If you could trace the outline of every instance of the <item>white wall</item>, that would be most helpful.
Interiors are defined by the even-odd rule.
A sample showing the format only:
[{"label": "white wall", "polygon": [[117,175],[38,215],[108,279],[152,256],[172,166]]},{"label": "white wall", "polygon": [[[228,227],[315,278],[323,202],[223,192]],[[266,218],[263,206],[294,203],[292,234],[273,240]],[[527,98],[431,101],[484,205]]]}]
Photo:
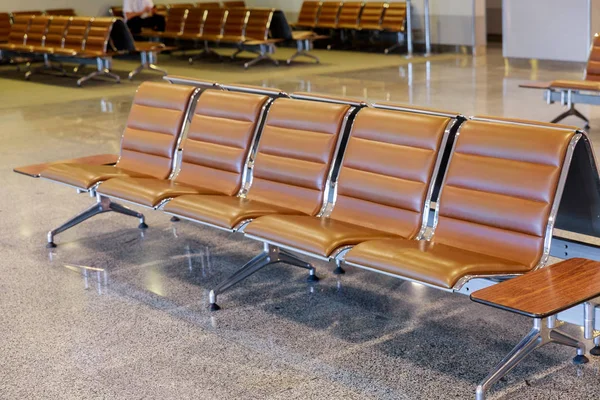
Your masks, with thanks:
[{"label": "white wall", "polygon": [[591,18],[591,0],[504,0],[504,17],[503,50],[505,57],[551,60],[574,61],[582,62],[587,60],[592,33]]}]

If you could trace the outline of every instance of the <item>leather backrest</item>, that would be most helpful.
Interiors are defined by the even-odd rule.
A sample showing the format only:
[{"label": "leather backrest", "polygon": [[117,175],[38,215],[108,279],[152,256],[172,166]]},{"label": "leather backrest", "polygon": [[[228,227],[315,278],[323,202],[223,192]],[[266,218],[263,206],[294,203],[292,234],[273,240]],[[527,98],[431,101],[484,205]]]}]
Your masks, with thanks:
[{"label": "leather backrest", "polygon": [[112,27],[116,19],[114,18],[95,18],[92,22],[88,31],[85,42],[85,51],[96,51],[106,53]]},{"label": "leather backrest", "polygon": [[326,27],[336,26],[338,21],[338,17],[342,3],[338,1],[326,1],[322,3],[321,9],[319,15],[317,26],[328,26]]},{"label": "leather backrest", "polygon": [[203,26],[207,13],[206,9],[202,8],[193,8],[188,10],[187,16],[183,28],[183,34],[197,35],[203,33]]},{"label": "leather backrest", "polygon": [[[182,7],[170,7],[168,11],[168,15],[166,19],[165,32],[174,34],[178,34],[182,32],[183,25],[186,23],[186,19],[188,14],[188,8]],[[194,6],[192,5],[190,8]]]},{"label": "leather backrest", "polygon": [[245,1],[223,1],[223,7],[226,8],[245,8],[246,6]]},{"label": "leather backrest", "polygon": [[68,16],[66,17],[72,16],[76,16],[75,10],[70,8],[66,9],[54,9],[46,10],[45,13],[46,15],[55,16]]},{"label": "leather backrest", "polygon": [[224,9],[208,9],[208,13],[203,27],[203,35],[219,35],[223,32],[223,28],[228,16],[228,11]]},{"label": "leather backrest", "polygon": [[121,18],[125,17],[124,16],[122,7],[113,7],[109,8],[109,14],[114,17]]},{"label": "leather backrest", "polygon": [[382,26],[385,30],[393,32],[404,32],[405,28],[406,14],[406,2],[392,2],[388,4],[388,8],[385,10],[383,20]]},{"label": "leather backrest", "polygon": [[243,36],[249,10],[244,8],[229,8],[227,18],[225,22],[223,36]]},{"label": "leather backrest", "polygon": [[331,218],[395,234],[408,238],[415,238],[420,232],[423,220],[423,211],[428,198],[432,180],[436,178],[435,166],[443,144],[444,134],[453,118],[409,112],[363,108],[356,116],[344,156],[337,187],[337,196]]},{"label": "leather backrest", "polygon": [[273,10],[269,9],[251,9],[245,31],[245,35],[246,39],[263,40],[269,39],[268,38],[271,21],[273,14]]},{"label": "leather backrest", "polygon": [[551,208],[554,201],[565,156],[571,140],[575,134],[574,130],[497,122],[468,121],[461,126],[450,161],[445,183],[441,191],[439,221],[433,241],[513,261],[534,268],[542,257],[545,233]]},{"label": "leather backrest", "polygon": [[66,31],[68,26],[70,22],[70,17],[66,17],[56,16],[58,17],[53,17],[48,28],[44,42],[44,47],[54,48],[58,48],[62,46],[62,41],[65,36]]},{"label": "leather backrest", "polygon": [[93,19],[89,17],[73,17],[68,27],[64,42],[64,48],[80,51],[83,49],[83,45],[85,41],[87,31]]},{"label": "leather backrest", "polygon": [[302,5],[299,13],[297,25],[302,26],[306,26],[313,27],[317,22],[321,5],[321,1],[304,1]]},{"label": "leather backrest", "polygon": [[386,2],[367,2],[364,6],[361,14],[359,26],[364,28],[371,29],[381,29],[381,25],[384,13],[386,6]]},{"label": "leather backrest", "polygon": [[586,70],[586,80],[596,81],[600,81],[600,36],[594,36],[592,46],[590,53]]},{"label": "leather backrest", "polygon": [[116,166],[149,175],[159,179],[167,179],[171,173],[173,159],[191,97],[195,88],[183,85],[174,85],[163,83],[144,82],[139,88],[135,96],[123,136],[121,146],[121,156]]},{"label": "leather backrest", "polygon": [[275,100],[269,111],[261,137],[253,169],[253,180],[247,198],[300,211],[309,215],[316,215],[322,207],[324,193],[331,164],[346,115],[351,107],[347,105],[333,104],[280,98]]},{"label": "leather backrest", "polygon": [[26,39],[26,45],[31,46],[41,46],[49,24],[52,18],[45,16],[34,16],[30,24]]},{"label": "leather backrest", "polygon": [[9,43],[19,45],[23,45],[25,42],[26,35],[29,29],[30,23],[33,17],[26,15],[13,17],[14,19],[9,36]]},{"label": "leather backrest", "polygon": [[43,12],[40,10],[31,10],[29,11],[13,11],[12,13],[13,17],[18,16],[36,16],[43,15]]},{"label": "leather backrest", "polygon": [[196,7],[194,3],[174,3],[168,5],[168,13],[169,17],[170,15],[171,10],[176,9],[188,9]]},{"label": "leather backrest", "polygon": [[353,27],[358,26],[358,24],[363,4],[361,1],[351,1],[349,2],[344,2],[341,8],[338,19],[338,26],[344,26]]},{"label": "leather backrest", "polygon": [[11,29],[11,25],[10,16],[8,13],[0,13],[0,43],[3,43],[8,42],[9,37]]},{"label": "leather backrest", "polygon": [[265,105],[269,99],[268,96],[212,90],[206,90],[201,95],[196,106],[195,112],[184,143],[181,168],[176,180],[180,183],[201,187],[207,187],[227,195],[236,195],[241,188],[244,169],[256,130]]},{"label": "leather backrest", "polygon": [[221,6],[220,2],[199,2],[195,4],[197,7],[205,9],[217,9],[221,8]]}]

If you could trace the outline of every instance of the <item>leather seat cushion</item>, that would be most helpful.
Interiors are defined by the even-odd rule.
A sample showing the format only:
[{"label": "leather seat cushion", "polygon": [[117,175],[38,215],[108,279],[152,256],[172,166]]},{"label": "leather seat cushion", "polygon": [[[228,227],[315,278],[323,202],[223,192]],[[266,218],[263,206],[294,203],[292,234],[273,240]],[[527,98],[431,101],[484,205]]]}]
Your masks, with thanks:
[{"label": "leather seat cushion", "polygon": [[226,36],[222,36],[219,40],[220,42],[237,43],[243,42],[245,39],[245,37],[241,36],[234,36],[224,35]]},{"label": "leather seat cushion", "polygon": [[205,34],[207,35],[203,35],[198,39],[209,41],[219,41],[222,37],[221,35],[217,35]]},{"label": "leather seat cushion", "polygon": [[556,80],[550,83],[550,87],[555,88],[563,88],[568,89],[581,90],[600,91],[600,82],[587,81],[579,80]]},{"label": "leather seat cushion", "polygon": [[196,188],[191,186],[183,185],[167,180],[163,180],[152,178],[141,178],[123,177],[108,180],[100,185],[97,191],[100,194],[121,199],[146,206],[150,207],[154,207],[160,204],[163,200],[189,194],[220,194],[213,190],[205,188]]},{"label": "leather seat cushion", "polygon": [[13,45],[12,49],[11,49],[12,51],[21,52],[31,52],[33,46],[23,45]]},{"label": "leather seat cushion", "polygon": [[250,200],[233,196],[216,195],[187,195],[176,198],[171,201],[164,207],[164,211],[189,219],[206,223],[228,229],[233,229],[242,222],[251,219],[266,215],[275,214],[301,214],[301,212],[257,201]]},{"label": "leather seat cushion", "polygon": [[149,177],[141,174],[112,166],[106,166],[75,164],[54,164],[40,173],[41,177],[87,190],[99,182],[112,178],[128,176],[141,177]]},{"label": "leather seat cushion", "polygon": [[0,50],[9,50],[7,51],[13,50],[16,46],[15,44],[3,43],[1,44],[0,45]]},{"label": "leather seat cushion", "polygon": [[325,257],[329,257],[335,250],[345,246],[352,246],[365,241],[372,240],[399,237],[392,234],[332,219],[300,215],[270,215],[258,218],[249,224],[244,231],[248,234],[262,238],[272,242]]},{"label": "leather seat cushion", "polygon": [[497,276],[527,273],[532,268],[512,261],[477,253],[438,243],[433,242],[399,239],[387,239],[361,243],[348,252],[344,258],[346,262],[363,266],[431,285],[447,289],[453,288],[461,278],[470,275],[499,275]]},{"label": "leather seat cushion", "polygon": [[56,48],[53,50],[53,54],[67,56],[74,56],[78,54],[76,50],[70,49],[60,48]]}]

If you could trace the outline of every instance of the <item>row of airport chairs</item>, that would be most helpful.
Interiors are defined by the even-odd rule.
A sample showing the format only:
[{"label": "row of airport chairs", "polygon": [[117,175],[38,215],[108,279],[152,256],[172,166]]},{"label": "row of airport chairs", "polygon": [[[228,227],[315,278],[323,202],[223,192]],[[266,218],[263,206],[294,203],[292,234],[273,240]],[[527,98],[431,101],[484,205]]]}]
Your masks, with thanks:
[{"label": "row of airport chairs", "polygon": [[[279,62],[270,56],[276,49],[275,45],[285,39],[270,38],[270,28],[274,13],[274,9],[256,8],[250,9],[237,7],[228,9],[222,8],[212,8],[206,9],[198,7],[193,8],[174,8],[170,9],[165,31],[161,32],[144,33],[150,38],[162,40],[176,40],[179,47],[184,48],[183,42],[203,43],[202,51],[197,55],[189,58],[190,65],[195,60],[207,56],[221,57],[211,46],[211,44],[227,44],[235,46],[237,50],[231,58],[234,59],[245,50],[258,54],[255,58],[245,63],[243,67],[247,68],[267,59],[278,66]],[[302,48],[288,60],[288,64],[299,55],[307,56],[318,61],[316,57],[309,53],[311,42],[324,37],[308,32],[295,32],[291,38],[297,42],[302,42],[298,46]]]},{"label": "row of airport chairs", "polygon": [[[111,211],[139,218],[141,230],[147,228],[143,215],[117,203],[124,201],[213,228],[244,234],[246,238],[264,243],[264,251],[211,291],[209,297],[211,310],[218,311],[217,296],[267,266],[280,262],[309,270],[309,281],[316,281],[315,268],[295,254],[336,263],[339,274],[346,264],[451,292],[470,295],[469,281],[486,280],[491,284],[541,268],[547,264],[554,220],[575,148],[590,145],[585,133],[571,127],[490,117],[464,117],[457,113],[387,103],[370,105],[360,101],[303,93],[288,94],[276,89],[228,86],[184,77],[169,78],[173,85],[145,83],[138,89],[121,142],[121,154],[115,166],[91,166],[84,163],[56,163],[41,172],[43,178],[95,195],[96,204],[48,234],[48,247],[55,247],[54,236],[100,213]],[[520,361],[507,358],[478,387],[478,400],[485,397],[485,391]],[[431,201],[435,201],[435,215],[430,223]]]},{"label": "row of airport chairs", "polygon": [[390,48],[386,49],[386,54],[402,45],[402,37],[406,29],[407,9],[405,1],[395,2],[329,1],[304,1],[301,8],[297,23],[293,26],[298,29],[317,29],[351,31],[389,32],[397,35],[397,43]]},{"label": "row of airport chairs", "polygon": [[[167,15],[170,10],[176,8],[190,8],[197,7],[206,9],[211,8],[227,8],[246,7],[245,1],[224,1],[220,2],[207,2],[185,3],[162,4],[158,4],[155,6],[158,14]],[[123,18],[124,16],[122,7],[118,6],[108,8],[111,16]]]},{"label": "row of airport chairs", "polygon": [[[78,87],[90,79],[101,76],[110,78],[119,83],[120,77],[112,72],[112,57],[124,53],[113,47],[110,42],[111,32],[118,19],[111,17],[88,17],[38,16],[23,15],[16,16],[10,30],[7,42],[0,44],[0,61],[10,59],[13,54],[33,60],[42,60],[42,65],[35,68],[29,68],[25,75],[26,79],[30,78],[33,73],[47,71],[57,71],[66,77],[67,73],[63,67],[61,61],[76,61],[81,63],[75,72],[90,60],[96,60],[96,70],[78,79],[77,83]],[[142,59],[148,58],[148,53],[157,53],[165,45],[154,43],[141,43],[136,45],[136,52],[142,54]],[[133,70],[130,78],[139,71]]]}]

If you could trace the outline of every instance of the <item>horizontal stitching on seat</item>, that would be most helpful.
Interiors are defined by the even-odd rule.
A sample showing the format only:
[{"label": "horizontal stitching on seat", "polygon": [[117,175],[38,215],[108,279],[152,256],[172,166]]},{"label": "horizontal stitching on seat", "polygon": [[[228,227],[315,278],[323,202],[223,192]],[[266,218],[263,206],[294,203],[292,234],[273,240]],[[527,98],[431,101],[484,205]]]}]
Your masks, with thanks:
[{"label": "horizontal stitching on seat", "polygon": [[[477,221],[477,222],[464,219],[455,217],[452,217],[444,215],[440,211],[440,217],[446,218],[452,220],[464,222],[482,226],[489,227],[495,229],[517,233],[536,238],[543,238],[543,236],[540,236],[518,230],[500,227]],[[436,237],[436,233],[434,233],[434,241]],[[439,222],[438,225],[439,227]]]},{"label": "horizontal stitching on seat", "polygon": [[[416,214],[422,215],[424,206],[422,203],[422,207],[418,207],[421,210],[417,211],[412,210],[395,205],[391,205],[383,203],[375,202],[367,199],[355,197],[355,196],[343,194],[339,194],[338,197],[343,197],[352,199],[366,202],[372,204],[404,211]],[[335,208],[337,205],[334,208],[333,212],[335,212]]]},{"label": "horizontal stitching on seat", "polygon": [[277,124],[270,123],[265,126],[265,128],[270,127],[274,127],[279,128],[286,129],[298,132],[305,132],[316,133],[320,134],[333,135],[337,134],[337,132],[329,132],[314,130],[301,129],[292,127],[285,126]]},{"label": "horizontal stitching on seat", "polygon": [[322,165],[326,165],[329,163],[325,163],[313,161],[301,158],[297,158],[292,156],[288,156],[286,155],[284,156],[276,154],[271,153],[267,151],[259,151],[257,156],[261,154],[270,155],[268,156],[284,159],[289,159],[313,164]]},{"label": "horizontal stitching on seat", "polygon": [[556,168],[560,168],[560,165],[558,166],[551,164],[536,162],[519,160],[510,158],[506,158],[488,155],[483,155],[471,152],[461,151],[455,151],[455,154],[462,154],[481,158],[485,158],[501,160],[527,164],[536,165],[548,166]]},{"label": "horizontal stitching on seat", "polygon": [[[187,140],[188,141],[196,143],[205,143],[226,148],[233,149],[244,150],[247,148],[244,146],[242,147],[213,142],[208,140],[200,139],[192,139],[188,137]],[[185,143],[183,149],[184,153],[186,151],[185,147]]]},{"label": "horizontal stitching on seat", "polygon": [[[509,198],[527,201],[535,203],[545,204],[549,204],[548,202],[537,200],[530,198],[517,196],[501,193],[489,191],[477,189],[465,186],[453,184],[446,184],[445,186],[467,191],[476,192],[495,195]],[[443,199],[443,187],[442,189],[442,201]]]},{"label": "horizontal stitching on seat", "polygon": [[135,153],[149,155],[166,159],[171,159],[171,157],[167,157],[157,154],[146,152],[144,152],[133,149],[123,147],[122,151],[123,150],[133,152]]},{"label": "horizontal stitching on seat", "polygon": [[217,119],[230,121],[249,122],[254,124],[256,120],[246,119],[247,120],[237,118],[225,117],[211,115],[200,113],[196,110],[195,114],[204,117]]},{"label": "horizontal stitching on seat", "polygon": [[[163,109],[175,111],[179,112],[183,114],[184,111],[180,110],[176,108],[172,108],[167,106],[152,106],[136,102],[135,98],[134,100],[134,105],[147,108],[159,109]],[[184,105],[186,105],[189,100],[189,97],[188,99]],[[136,100],[138,101],[142,101],[145,99],[140,99],[142,100]]]},{"label": "horizontal stitching on seat", "polygon": [[151,133],[169,136],[174,137],[179,136],[178,134],[174,135],[168,132],[163,132],[136,127],[128,125],[126,125],[126,129],[128,129],[135,130],[141,132],[145,132],[146,134]]},{"label": "horizontal stitching on seat", "polygon": [[437,148],[437,145],[433,148],[434,149],[417,146],[405,145],[382,141],[368,138],[358,137],[353,135],[352,134],[351,139],[363,140],[365,141],[378,143],[387,144],[400,147],[417,149],[430,151],[431,152],[435,152]]},{"label": "horizontal stitching on seat", "polygon": [[389,178],[401,180],[408,182],[414,182],[418,183],[427,184],[427,182],[423,181],[414,180],[395,176],[383,173],[375,172],[362,169],[345,166],[342,166],[342,172],[344,169],[348,169],[352,170],[371,174],[378,175]]}]

